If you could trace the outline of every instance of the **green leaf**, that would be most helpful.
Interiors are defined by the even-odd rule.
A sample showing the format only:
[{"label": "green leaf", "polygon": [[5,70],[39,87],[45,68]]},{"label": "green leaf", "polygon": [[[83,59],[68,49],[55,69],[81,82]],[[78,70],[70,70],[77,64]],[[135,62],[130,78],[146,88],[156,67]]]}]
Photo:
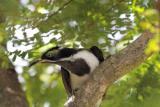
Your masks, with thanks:
[{"label": "green leaf", "polygon": [[15,53],[12,59],[13,62],[16,60],[17,56]]}]

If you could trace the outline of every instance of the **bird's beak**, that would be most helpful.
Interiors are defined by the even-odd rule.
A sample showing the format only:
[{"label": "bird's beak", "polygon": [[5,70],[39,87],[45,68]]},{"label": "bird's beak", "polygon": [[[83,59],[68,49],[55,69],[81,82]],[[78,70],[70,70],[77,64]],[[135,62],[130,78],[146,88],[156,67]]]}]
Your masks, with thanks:
[{"label": "bird's beak", "polygon": [[30,67],[42,61],[42,59],[37,59],[39,60],[32,61],[29,65],[29,67]]},{"label": "bird's beak", "polygon": [[37,60],[36,60],[30,63],[29,66],[30,67],[38,63],[53,63],[57,64],[65,61],[55,61],[44,59],[39,59]]}]

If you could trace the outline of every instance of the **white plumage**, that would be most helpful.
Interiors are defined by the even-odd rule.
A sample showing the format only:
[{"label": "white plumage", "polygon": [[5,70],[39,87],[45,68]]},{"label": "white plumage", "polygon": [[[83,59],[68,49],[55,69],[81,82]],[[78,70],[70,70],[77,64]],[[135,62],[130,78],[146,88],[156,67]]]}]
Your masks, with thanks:
[{"label": "white plumage", "polygon": [[[75,60],[80,58],[84,60],[89,66],[91,70],[91,72],[95,70],[94,69],[99,65],[99,62],[96,56],[94,56],[91,52],[84,50],[82,51],[81,51],[77,53],[72,56],[72,60]],[[78,76],[70,72],[71,85],[73,89],[77,89],[80,88],[83,83],[88,79],[90,74],[86,74],[83,76]]]},{"label": "white plumage", "polygon": [[74,60],[75,59],[76,59],[80,58],[84,60],[89,66],[91,70],[91,73],[99,64],[99,62],[96,56],[92,53],[88,51],[84,50],[82,51],[81,51],[77,53],[72,56]]}]

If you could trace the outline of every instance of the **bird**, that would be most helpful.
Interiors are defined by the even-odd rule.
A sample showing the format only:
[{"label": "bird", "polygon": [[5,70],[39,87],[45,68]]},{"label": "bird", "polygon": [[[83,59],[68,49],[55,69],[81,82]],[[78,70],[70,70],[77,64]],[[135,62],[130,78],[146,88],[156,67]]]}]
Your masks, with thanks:
[{"label": "bird", "polygon": [[92,46],[92,47],[88,49],[82,48],[76,49],[78,48],[69,48],[57,46],[55,47],[53,47],[42,54],[41,59],[38,61],[34,62],[30,65],[36,64],[38,62],[48,62],[56,64],[62,67],[60,72],[62,76],[62,80],[64,85],[64,87],[68,96],[68,98],[74,95],[76,91],[80,89],[83,84],[88,80],[92,73],[104,60],[103,54],[101,50],[96,46]]}]

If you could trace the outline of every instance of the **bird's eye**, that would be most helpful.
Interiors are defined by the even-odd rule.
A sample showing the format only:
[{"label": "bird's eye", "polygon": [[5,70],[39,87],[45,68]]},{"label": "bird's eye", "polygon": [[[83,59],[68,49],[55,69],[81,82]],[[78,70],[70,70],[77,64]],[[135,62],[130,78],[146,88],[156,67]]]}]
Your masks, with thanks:
[{"label": "bird's eye", "polygon": [[51,53],[47,55],[49,56],[50,57],[51,57]]},{"label": "bird's eye", "polygon": [[47,55],[48,57],[52,57],[53,56],[52,53],[48,53]]}]

